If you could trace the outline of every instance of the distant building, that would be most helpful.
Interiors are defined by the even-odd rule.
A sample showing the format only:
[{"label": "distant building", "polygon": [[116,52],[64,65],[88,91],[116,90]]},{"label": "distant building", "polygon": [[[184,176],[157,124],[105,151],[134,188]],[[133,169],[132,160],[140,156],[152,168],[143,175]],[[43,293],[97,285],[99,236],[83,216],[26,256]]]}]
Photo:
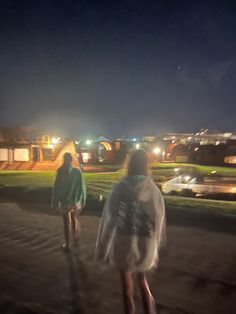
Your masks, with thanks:
[{"label": "distant building", "polygon": [[103,137],[99,137],[91,141],[86,140],[84,141],[80,141],[77,146],[77,151],[80,157],[80,162],[84,164],[122,164],[127,155],[128,151],[132,148],[134,144],[132,141],[120,140],[115,140],[111,141]]},{"label": "distant building", "polygon": [[35,170],[53,170],[57,168],[62,161],[64,152],[69,151],[73,156],[74,163],[78,165],[77,153],[75,148],[74,143],[71,139],[56,137],[49,133],[36,128],[20,127],[7,127],[3,128],[0,128],[0,169]]}]

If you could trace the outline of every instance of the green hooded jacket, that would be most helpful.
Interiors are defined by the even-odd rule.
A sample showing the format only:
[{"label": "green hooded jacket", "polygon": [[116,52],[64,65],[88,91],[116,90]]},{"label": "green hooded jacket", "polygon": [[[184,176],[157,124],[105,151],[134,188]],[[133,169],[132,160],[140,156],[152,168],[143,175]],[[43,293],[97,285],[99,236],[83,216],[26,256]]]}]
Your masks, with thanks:
[{"label": "green hooded jacket", "polygon": [[82,208],[85,206],[86,198],[86,190],[85,185],[84,178],[80,169],[71,167],[69,171],[65,171],[63,167],[60,167],[57,171],[56,178],[54,184],[52,202],[52,207],[55,208],[57,207],[59,202],[69,206],[74,206]]}]

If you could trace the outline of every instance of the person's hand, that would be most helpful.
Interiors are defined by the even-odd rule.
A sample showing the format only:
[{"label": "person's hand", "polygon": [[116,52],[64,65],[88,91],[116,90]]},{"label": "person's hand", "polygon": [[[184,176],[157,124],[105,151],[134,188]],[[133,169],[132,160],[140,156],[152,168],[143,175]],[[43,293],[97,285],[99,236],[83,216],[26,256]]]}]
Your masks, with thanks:
[{"label": "person's hand", "polygon": [[82,202],[80,202],[75,205],[76,209],[77,212],[80,213],[81,213],[82,210],[84,206],[80,203]]}]

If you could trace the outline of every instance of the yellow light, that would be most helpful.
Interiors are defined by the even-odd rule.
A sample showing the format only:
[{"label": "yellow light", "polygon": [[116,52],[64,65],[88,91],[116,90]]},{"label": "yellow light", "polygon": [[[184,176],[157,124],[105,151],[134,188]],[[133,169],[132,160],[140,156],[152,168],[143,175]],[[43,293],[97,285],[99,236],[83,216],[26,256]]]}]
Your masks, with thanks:
[{"label": "yellow light", "polygon": [[52,144],[58,144],[60,140],[60,137],[57,138],[53,137],[52,140]]},{"label": "yellow light", "polygon": [[112,145],[108,142],[103,141],[99,143],[102,144],[105,148],[107,151],[111,151],[112,149]]},{"label": "yellow light", "polygon": [[156,147],[153,149],[153,153],[157,155],[161,153],[161,149],[159,147]]},{"label": "yellow light", "polygon": [[137,150],[138,149],[140,148],[140,144],[137,143],[135,146]]}]

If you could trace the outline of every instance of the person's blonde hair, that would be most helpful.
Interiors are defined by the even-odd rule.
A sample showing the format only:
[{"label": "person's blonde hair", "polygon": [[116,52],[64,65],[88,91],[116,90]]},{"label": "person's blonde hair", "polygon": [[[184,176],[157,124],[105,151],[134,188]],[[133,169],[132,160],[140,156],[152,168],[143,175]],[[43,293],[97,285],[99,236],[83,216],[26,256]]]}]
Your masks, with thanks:
[{"label": "person's blonde hair", "polygon": [[145,150],[139,149],[137,150],[131,151],[127,157],[126,164],[127,174],[130,175],[148,175],[149,169],[149,165],[148,156]]}]

